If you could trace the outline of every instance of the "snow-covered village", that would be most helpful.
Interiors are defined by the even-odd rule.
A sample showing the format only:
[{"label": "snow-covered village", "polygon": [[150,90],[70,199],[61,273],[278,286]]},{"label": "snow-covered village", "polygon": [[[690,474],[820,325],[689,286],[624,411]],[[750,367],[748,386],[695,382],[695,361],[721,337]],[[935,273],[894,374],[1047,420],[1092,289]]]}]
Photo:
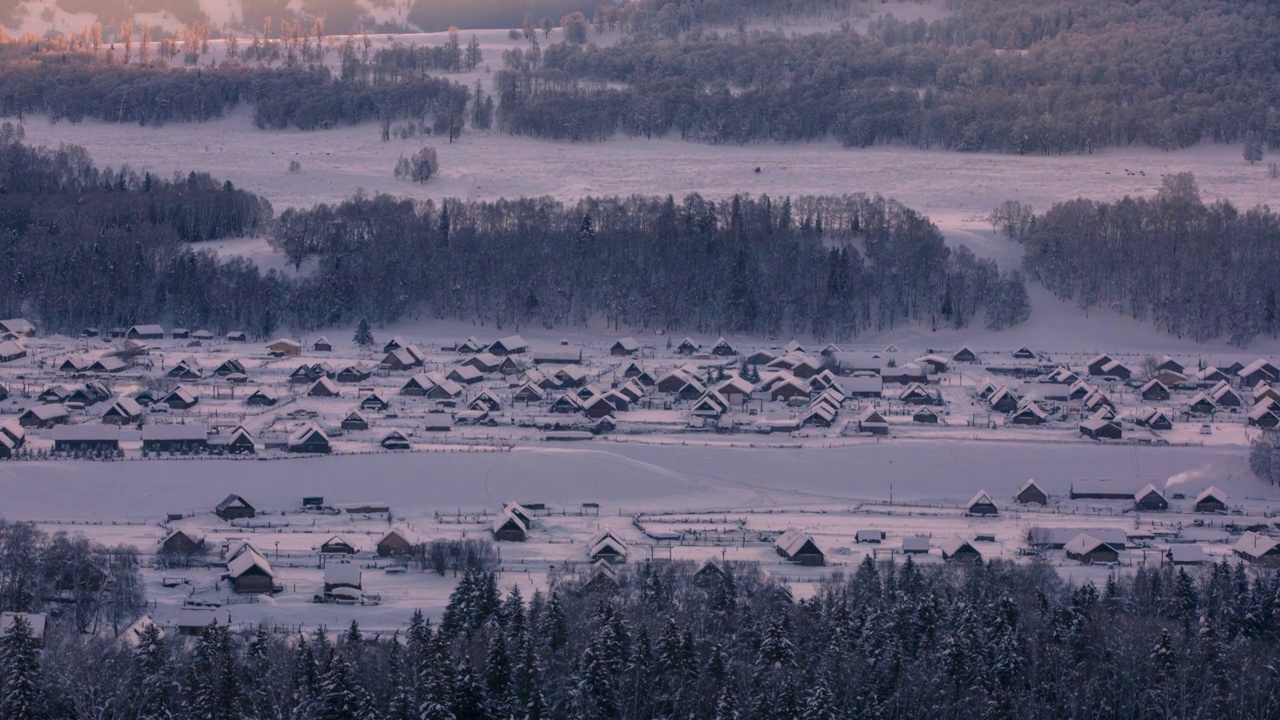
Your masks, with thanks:
[{"label": "snow-covered village", "polygon": [[0,10],[0,720],[348,720],[1278,719],[1280,711],[1280,215],[1272,209],[1280,192],[1280,5],[1264,0],[326,0],[74,0],[14,0]]}]

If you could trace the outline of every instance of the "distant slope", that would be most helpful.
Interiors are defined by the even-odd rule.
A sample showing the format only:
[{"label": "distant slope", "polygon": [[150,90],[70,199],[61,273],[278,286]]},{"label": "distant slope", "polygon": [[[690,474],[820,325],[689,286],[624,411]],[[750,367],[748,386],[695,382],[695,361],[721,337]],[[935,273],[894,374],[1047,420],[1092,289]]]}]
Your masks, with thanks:
[{"label": "distant slope", "polygon": [[132,20],[139,26],[144,22],[169,33],[188,23],[207,22],[217,31],[260,32],[266,18],[295,20],[322,19],[329,33],[346,33],[354,31],[443,31],[454,25],[461,28],[492,27],[518,27],[527,15],[539,22],[546,16],[557,22],[564,15],[578,10],[590,15],[597,3],[585,0],[369,0],[0,0],[0,29],[11,35],[33,34],[41,37],[50,31],[77,32],[100,21],[107,39],[113,38],[121,21]]}]

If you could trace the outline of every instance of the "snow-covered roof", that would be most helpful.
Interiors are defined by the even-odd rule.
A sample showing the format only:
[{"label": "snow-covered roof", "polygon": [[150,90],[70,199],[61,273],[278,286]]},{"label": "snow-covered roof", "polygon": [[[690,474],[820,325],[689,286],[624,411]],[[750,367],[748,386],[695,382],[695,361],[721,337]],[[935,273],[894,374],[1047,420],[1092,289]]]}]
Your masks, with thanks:
[{"label": "snow-covered roof", "polygon": [[1215,486],[1211,485],[1199,493],[1195,499],[1196,504],[1211,498],[1215,499],[1225,504],[1228,498],[1227,494]]},{"label": "snow-covered roof", "polygon": [[297,445],[305,443],[311,437],[316,434],[327,443],[329,439],[320,427],[313,422],[308,422],[288,437],[288,445]]},{"label": "snow-covered roof", "polygon": [[1169,547],[1168,554],[1170,561],[1176,564],[1195,564],[1207,562],[1208,557],[1203,547],[1197,544],[1176,544]]},{"label": "snow-covered roof", "polygon": [[228,572],[231,577],[236,578],[255,568],[269,576],[274,577],[274,573],[269,563],[265,557],[249,544],[245,543],[240,552],[227,563]]},{"label": "snow-covered roof", "polygon": [[55,442],[64,441],[87,442],[115,442],[119,441],[120,429],[115,425],[100,425],[96,424],[68,425],[54,426],[52,433],[52,438]]},{"label": "snow-covered roof", "polygon": [[354,587],[360,587],[362,583],[362,573],[359,565],[354,563],[340,562],[330,560],[325,563],[324,574],[324,584],[331,587],[336,585]]},{"label": "snow-covered roof", "polygon": [[639,342],[633,337],[628,336],[617,340],[612,346],[628,352],[636,352],[639,348]]},{"label": "snow-covered roof", "polygon": [[980,490],[977,494],[974,495],[966,505],[967,508],[971,508],[976,505],[981,504],[985,504],[994,506],[994,504],[990,497],[984,490]]},{"label": "snow-covered roof", "polygon": [[207,427],[200,423],[187,423],[185,424],[168,424],[164,425],[148,424],[143,426],[141,436],[142,441],[206,441],[208,437]]},{"label": "snow-covered roof", "polygon": [[1135,501],[1140,501],[1153,493],[1161,498],[1165,497],[1163,493],[1151,483],[1148,483],[1137,491],[1134,496]]},{"label": "snow-covered roof", "polygon": [[1065,544],[1064,549],[1068,552],[1074,554],[1087,554],[1104,547],[1114,550],[1116,549],[1103,541],[1085,533],[1080,533]]},{"label": "snow-covered roof", "polygon": [[176,535],[181,534],[194,543],[198,545],[204,541],[206,536],[204,532],[194,525],[189,523],[183,523],[172,527],[171,531],[162,539],[161,545]]},{"label": "snow-covered roof", "polygon": [[1261,535],[1253,531],[1248,531],[1243,534],[1232,547],[1234,551],[1244,556],[1256,559],[1275,552],[1280,544],[1275,540],[1269,537]]},{"label": "snow-covered roof", "polygon": [[33,637],[38,640],[43,638],[45,630],[46,617],[44,613],[7,612],[0,613],[0,636],[7,636],[10,632],[16,618],[21,617],[29,626]]},{"label": "snow-covered roof", "polygon": [[775,540],[775,547],[787,557],[793,556],[803,548],[806,543],[814,542],[812,536],[807,532],[798,528],[790,528]]},{"label": "snow-covered roof", "polygon": [[43,404],[33,406],[26,411],[38,419],[44,421],[51,420],[60,417],[66,417],[68,413],[64,405],[58,404]]},{"label": "snow-covered roof", "polygon": [[902,550],[909,552],[928,552],[931,547],[930,537],[910,536],[902,538]]},{"label": "snow-covered roof", "polygon": [[227,626],[230,622],[230,613],[228,608],[222,607],[194,606],[184,606],[179,609],[176,623],[177,627],[190,629],[207,627],[212,624]]}]

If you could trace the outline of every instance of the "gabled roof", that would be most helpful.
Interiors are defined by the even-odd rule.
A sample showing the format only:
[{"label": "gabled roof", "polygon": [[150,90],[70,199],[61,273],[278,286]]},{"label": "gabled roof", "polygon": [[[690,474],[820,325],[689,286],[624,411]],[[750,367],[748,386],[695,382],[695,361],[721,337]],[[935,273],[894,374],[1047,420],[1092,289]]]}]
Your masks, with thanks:
[{"label": "gabled roof", "polygon": [[1135,501],[1141,501],[1152,494],[1154,494],[1162,499],[1164,498],[1164,494],[1151,483],[1148,483],[1137,491],[1134,496]]},{"label": "gabled roof", "polygon": [[335,382],[326,376],[320,376],[311,387],[308,391],[308,395],[313,395],[319,393],[330,395],[339,395],[340,391]]},{"label": "gabled roof", "polygon": [[398,526],[394,526],[383,533],[376,544],[380,545],[389,539],[394,537],[399,539],[410,545],[416,545],[421,543],[422,539],[417,533]]},{"label": "gabled roof", "polygon": [[971,498],[971,500],[966,504],[966,508],[971,508],[976,505],[981,504],[991,505],[994,506],[994,504],[990,497],[984,490],[981,490]]},{"label": "gabled roof", "polygon": [[327,443],[329,439],[322,429],[313,422],[308,422],[289,436],[288,441],[288,445],[300,445],[305,443],[313,437],[318,435],[317,439],[322,440]]},{"label": "gabled roof", "polygon": [[1065,551],[1074,555],[1085,555],[1093,552],[1102,549],[1118,552],[1118,549],[1105,542],[1085,533],[1081,533],[1072,538],[1064,547]]},{"label": "gabled roof", "polygon": [[1197,495],[1194,502],[1198,504],[1208,499],[1215,499],[1225,505],[1228,498],[1227,494],[1215,486],[1210,486]]},{"label": "gabled roof", "polygon": [[198,545],[204,541],[206,537],[205,533],[194,525],[189,523],[184,523],[172,527],[169,533],[161,540],[161,544],[163,544],[173,537],[179,534],[183,535],[189,540]]},{"label": "gabled roof", "polygon": [[229,495],[214,508],[219,512],[232,507],[239,507],[252,509],[253,507],[239,495],[234,493]]},{"label": "gabled roof", "polygon": [[639,342],[633,337],[628,336],[617,340],[612,347],[620,349],[629,352],[636,352],[639,348]]},{"label": "gabled roof", "polygon": [[882,415],[874,408],[869,407],[863,410],[859,417],[859,423],[864,425],[869,424],[888,424]]},{"label": "gabled roof", "polygon": [[227,564],[228,574],[233,578],[237,578],[255,568],[270,577],[276,577],[266,557],[246,542]]},{"label": "gabled roof", "polygon": [[194,403],[198,398],[194,393],[190,391],[184,386],[178,386],[165,397],[162,402],[167,403],[170,398],[175,398],[186,404]]},{"label": "gabled roof", "polygon": [[812,537],[808,532],[798,528],[790,528],[775,540],[775,547],[788,557],[792,557],[798,552],[808,543],[812,543],[815,548],[818,548]]},{"label": "gabled roof", "polygon": [[1047,496],[1047,492],[1043,488],[1034,478],[1030,478],[1019,487],[1018,494],[1019,494],[1033,487],[1038,489]]}]

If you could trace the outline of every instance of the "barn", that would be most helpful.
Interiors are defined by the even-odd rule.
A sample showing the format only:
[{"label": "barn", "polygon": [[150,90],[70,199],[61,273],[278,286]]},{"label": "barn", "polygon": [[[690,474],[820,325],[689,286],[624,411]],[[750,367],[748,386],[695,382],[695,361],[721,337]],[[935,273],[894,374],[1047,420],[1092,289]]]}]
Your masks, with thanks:
[{"label": "barn", "polygon": [[330,352],[333,350],[333,346],[327,337],[323,336],[314,341],[312,346],[314,352]]},{"label": "barn", "polygon": [[144,412],[140,404],[132,398],[120,398],[105,411],[102,417],[102,421],[107,424],[124,425],[134,424],[140,421]]},{"label": "barn", "polygon": [[613,356],[618,356],[622,357],[634,355],[640,348],[638,341],[633,337],[625,337],[616,341],[610,348],[610,354]]},{"label": "barn", "polygon": [[939,421],[939,416],[933,409],[927,406],[921,406],[912,416],[913,422],[925,424],[937,424]]},{"label": "barn", "polygon": [[312,397],[332,398],[340,396],[340,391],[334,382],[327,377],[319,377],[307,392],[307,396]]},{"label": "barn", "polygon": [[135,325],[129,328],[125,334],[125,338],[133,340],[152,340],[163,339],[165,335],[163,328],[159,325],[153,324]]},{"label": "barn", "polygon": [[965,346],[952,355],[953,361],[971,363],[977,360],[976,354],[969,347]]},{"label": "barn", "polygon": [[336,535],[321,544],[319,552],[323,555],[335,555],[352,556],[357,553],[356,547],[338,535]]},{"label": "barn", "polygon": [[411,444],[408,438],[402,432],[393,429],[387,432],[380,441],[380,447],[386,450],[393,450],[395,451],[411,449]]},{"label": "barn", "polygon": [[889,435],[889,424],[881,414],[874,408],[866,408],[859,417],[858,424],[858,431],[861,432],[879,435]]},{"label": "barn", "polygon": [[825,553],[818,547],[810,534],[800,529],[792,528],[786,531],[776,539],[774,546],[777,553],[789,561],[808,566],[820,566],[825,564]]},{"label": "barn", "polygon": [[227,572],[225,577],[231,581],[234,591],[238,594],[257,594],[274,592],[275,575],[267,559],[248,542],[241,545],[231,556],[227,563]]},{"label": "barn", "polygon": [[1160,380],[1152,379],[1142,386],[1140,393],[1143,400],[1151,402],[1163,401],[1167,401],[1170,396],[1169,390]]}]

